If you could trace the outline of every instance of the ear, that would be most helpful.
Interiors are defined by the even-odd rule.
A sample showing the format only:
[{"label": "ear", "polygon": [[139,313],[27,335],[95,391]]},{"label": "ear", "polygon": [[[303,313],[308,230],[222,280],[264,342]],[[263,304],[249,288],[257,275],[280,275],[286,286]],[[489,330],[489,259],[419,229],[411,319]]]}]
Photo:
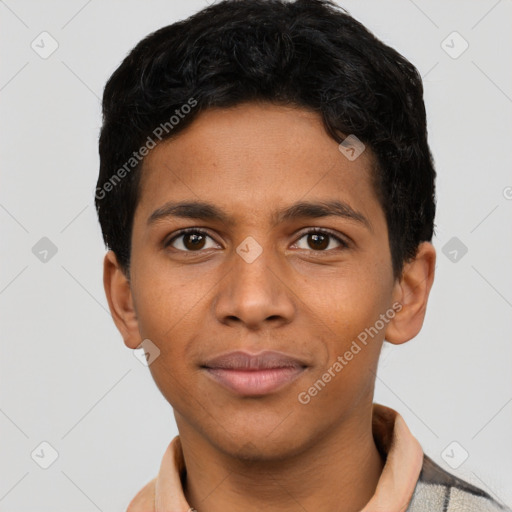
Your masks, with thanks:
[{"label": "ear", "polygon": [[419,332],[423,324],[429,295],[434,279],[436,256],[435,247],[429,242],[422,242],[418,248],[415,258],[405,264],[401,277],[396,281],[393,293],[394,302],[400,303],[401,308],[396,308],[396,313],[387,326],[385,339],[392,344],[402,344],[415,337]]},{"label": "ear", "polygon": [[132,294],[129,280],[124,273],[117,260],[115,253],[112,251],[108,251],[104,258],[103,281],[105,291],[110,311],[113,319],[124,340],[125,345],[130,348],[135,349],[139,346],[142,341],[139,330],[138,322],[135,310],[133,305]]}]

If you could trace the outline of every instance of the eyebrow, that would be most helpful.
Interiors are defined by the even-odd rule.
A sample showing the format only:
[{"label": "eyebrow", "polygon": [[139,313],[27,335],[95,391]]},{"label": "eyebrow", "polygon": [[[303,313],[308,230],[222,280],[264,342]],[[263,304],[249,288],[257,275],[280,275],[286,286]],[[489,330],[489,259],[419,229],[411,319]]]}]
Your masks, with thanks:
[{"label": "eyebrow", "polygon": [[[309,202],[301,201],[274,213],[272,217],[273,226],[288,220],[300,218],[318,218],[332,216],[340,217],[349,220],[354,221],[363,225],[371,231],[373,231],[371,223],[362,213],[355,210],[347,203],[339,200],[329,200],[331,201]],[[218,221],[227,225],[237,224],[230,216],[214,205],[206,202],[198,201],[170,202],[166,203],[161,207],[157,209],[148,217],[147,224],[149,226],[160,220],[174,217],[201,220],[204,221]]]}]

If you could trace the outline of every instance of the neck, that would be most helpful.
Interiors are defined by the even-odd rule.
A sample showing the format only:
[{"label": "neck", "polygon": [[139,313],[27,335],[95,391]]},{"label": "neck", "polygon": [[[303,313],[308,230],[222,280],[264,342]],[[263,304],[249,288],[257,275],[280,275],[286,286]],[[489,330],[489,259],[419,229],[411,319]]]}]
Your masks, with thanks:
[{"label": "neck", "polygon": [[188,503],[199,512],[224,512],[228,510],[243,510],[249,512],[258,512],[262,510],[285,512],[311,510],[318,512],[357,512],[363,509],[374,493],[384,465],[373,438],[371,422],[372,408],[370,403],[363,413],[332,429],[306,449],[281,460],[241,460],[221,451],[193,429],[180,425],[180,436],[187,473],[184,490]]}]

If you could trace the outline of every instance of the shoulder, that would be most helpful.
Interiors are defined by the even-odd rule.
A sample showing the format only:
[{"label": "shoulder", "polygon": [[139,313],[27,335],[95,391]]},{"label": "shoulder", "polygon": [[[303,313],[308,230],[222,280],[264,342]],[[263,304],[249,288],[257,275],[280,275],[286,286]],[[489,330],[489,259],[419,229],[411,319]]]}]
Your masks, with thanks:
[{"label": "shoulder", "polygon": [[132,500],[128,506],[126,512],[154,512],[155,489],[156,477],[155,477],[142,488],[136,495]]},{"label": "shoulder", "polygon": [[487,512],[511,512],[511,510],[497,502],[485,491],[453,475],[438,465],[428,456],[424,454],[424,463],[411,501],[407,512],[442,511]]}]

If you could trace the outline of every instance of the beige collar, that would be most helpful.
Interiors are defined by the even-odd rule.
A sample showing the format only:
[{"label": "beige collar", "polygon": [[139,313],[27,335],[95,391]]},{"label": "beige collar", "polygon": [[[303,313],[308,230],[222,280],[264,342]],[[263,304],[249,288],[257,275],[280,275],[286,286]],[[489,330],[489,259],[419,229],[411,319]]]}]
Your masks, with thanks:
[{"label": "beige collar", "polygon": [[[389,407],[374,403],[372,425],[374,438],[380,452],[386,459],[374,496],[360,512],[406,512],[413,493],[423,464],[423,450],[416,438],[412,435],[401,415]],[[183,492],[181,476],[185,470],[183,455],[179,436],[176,436],[167,447],[162,460],[158,476],[144,487],[130,503],[127,512],[189,512],[193,510],[187,502]]]}]

